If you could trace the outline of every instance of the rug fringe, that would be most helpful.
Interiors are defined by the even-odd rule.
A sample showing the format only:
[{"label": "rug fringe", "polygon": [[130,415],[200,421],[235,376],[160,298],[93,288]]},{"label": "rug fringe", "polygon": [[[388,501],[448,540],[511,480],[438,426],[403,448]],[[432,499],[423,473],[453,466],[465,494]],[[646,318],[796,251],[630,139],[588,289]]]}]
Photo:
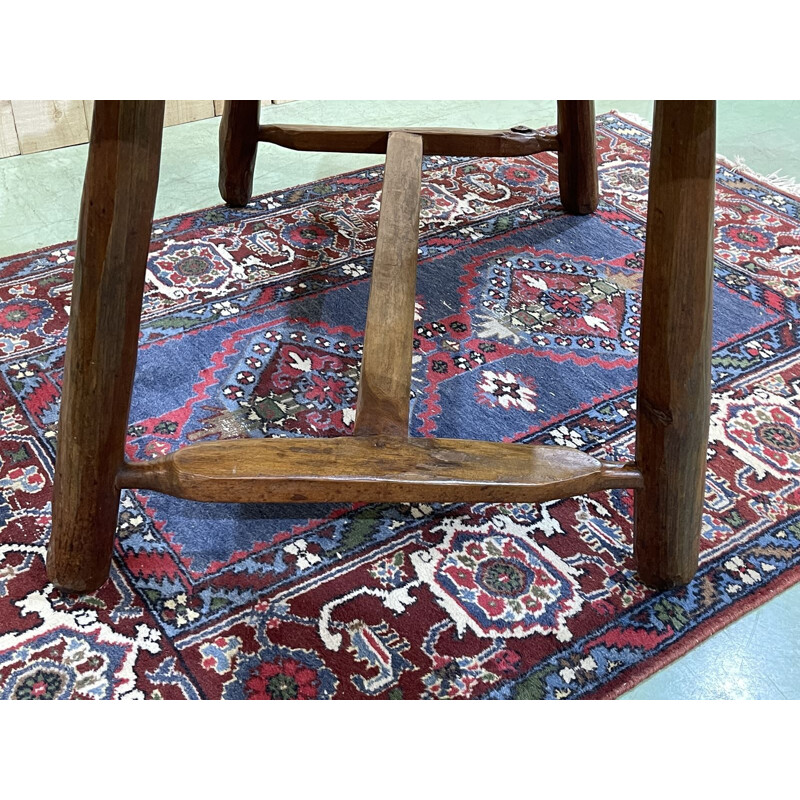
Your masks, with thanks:
[{"label": "rug fringe", "polygon": [[649,132],[652,132],[652,123],[639,115],[632,112],[623,112],[613,108],[610,113],[614,114],[626,120],[643,128]]},{"label": "rug fringe", "polygon": [[[777,170],[769,175],[763,175],[748,167],[743,157],[738,155],[732,160],[718,153],[717,160],[734,173],[765,184],[783,193],[791,195],[800,199],[800,180],[786,175],[781,175],[781,169]],[[652,123],[633,112],[622,112],[613,108],[611,112],[623,119],[639,126],[652,133]]]},{"label": "rug fringe", "polygon": [[800,181],[790,176],[780,174],[781,170],[777,170],[769,175],[763,175],[748,167],[742,156],[737,155],[733,160],[727,159],[721,155],[717,158],[724,163],[734,174],[740,174],[745,177],[767,184],[771,187],[787,194],[790,194],[796,197],[800,197]]}]

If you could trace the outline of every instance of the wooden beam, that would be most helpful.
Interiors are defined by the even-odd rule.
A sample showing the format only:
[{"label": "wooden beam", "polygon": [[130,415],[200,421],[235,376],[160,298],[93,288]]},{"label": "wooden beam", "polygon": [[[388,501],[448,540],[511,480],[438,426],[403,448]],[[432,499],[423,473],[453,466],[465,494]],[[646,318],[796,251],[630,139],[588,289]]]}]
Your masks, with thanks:
[{"label": "wooden beam", "polygon": [[630,465],[604,463],[581,451],[559,447],[442,439],[379,437],[342,437],[326,439],[250,439],[189,445],[170,455],[149,462],[127,463],[118,474],[117,487],[149,489],[192,500],[236,502],[395,502],[540,502],[610,488],[634,488],[641,485],[641,475]]},{"label": "wooden beam", "polygon": [[697,569],[705,490],[705,477],[710,413],[715,179],[715,103],[711,101],[657,101],[655,107],[643,279],[636,433],[636,460],[644,477],[644,487],[636,492],[634,550],[641,580],[657,589],[688,583]]},{"label": "wooden beam", "polygon": [[261,100],[226,100],[224,104],[219,132],[219,151],[220,165],[218,185],[222,197],[228,205],[239,207],[247,205],[251,198],[257,151]]},{"label": "wooden beam", "polygon": [[142,299],[158,180],[164,110],[164,101],[96,101],[78,227],[71,308],[66,348],[52,506],[52,528],[47,557],[47,573],[54,585],[78,592],[97,589],[108,577],[120,494],[114,483],[124,459],[124,446],[136,362]]},{"label": "wooden beam", "polygon": [[484,157],[519,156],[558,150],[558,137],[539,133],[523,126],[509,130],[482,130],[435,128],[408,128],[404,129],[384,128],[332,127],[301,125],[262,125],[259,129],[259,140],[295,150],[378,154],[387,152],[389,134],[403,132],[421,137],[423,142],[423,154]]},{"label": "wooden beam", "polygon": [[581,215],[590,214],[596,210],[599,198],[596,139],[596,122],[594,108],[594,101],[557,101],[559,149],[558,164],[560,195],[564,209],[567,213]]},{"label": "wooden beam", "polygon": [[421,179],[422,139],[418,135],[402,132],[392,132],[389,136],[386,165],[364,340],[356,419],[354,429],[356,436],[381,434],[407,436],[408,431],[413,341]]}]

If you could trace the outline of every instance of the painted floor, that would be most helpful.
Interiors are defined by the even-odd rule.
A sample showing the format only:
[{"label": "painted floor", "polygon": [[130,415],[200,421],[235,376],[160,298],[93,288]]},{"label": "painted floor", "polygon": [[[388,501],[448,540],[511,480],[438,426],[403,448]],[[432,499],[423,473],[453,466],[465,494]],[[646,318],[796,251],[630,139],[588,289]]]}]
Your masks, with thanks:
[{"label": "painted floor", "polygon": [[[796,585],[721,631],[626,694],[621,699],[800,699],[800,585]],[[0,257],[74,239],[88,146],[78,146],[0,160]],[[522,124],[535,128],[555,123],[555,101],[298,101],[263,108],[261,121],[339,125],[428,126],[504,128]],[[800,179],[800,101],[719,101],[717,152],[730,159],[742,158],[749,168],[760,174]],[[161,217],[221,204],[217,186],[219,118],[170,127],[164,133],[156,216]],[[381,157],[340,154],[296,153],[261,144],[254,183],[256,195],[379,163]],[[652,101],[597,100],[597,114],[614,109],[652,120]]]}]

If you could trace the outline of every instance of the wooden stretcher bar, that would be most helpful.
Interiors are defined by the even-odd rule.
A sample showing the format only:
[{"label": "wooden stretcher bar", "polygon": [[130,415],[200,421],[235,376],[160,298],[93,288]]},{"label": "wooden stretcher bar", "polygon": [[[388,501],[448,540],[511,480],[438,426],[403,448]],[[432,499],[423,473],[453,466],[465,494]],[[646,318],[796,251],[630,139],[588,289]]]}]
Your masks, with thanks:
[{"label": "wooden stretcher bar", "polygon": [[530,155],[545,151],[559,151],[559,136],[542,134],[522,126],[508,130],[493,130],[438,128],[409,128],[405,129],[346,127],[331,127],[307,125],[260,125],[258,131],[258,140],[275,144],[290,149],[306,151],[382,154],[387,152],[389,134],[401,132],[421,137],[424,155],[438,155],[484,157],[501,157]]},{"label": "wooden stretcher bar", "polygon": [[321,439],[254,439],[204,443],[186,446],[170,455],[147,462],[127,463],[116,480],[119,488],[151,489],[191,500],[241,502],[540,502],[603,489],[641,487],[641,475],[633,466],[603,462],[583,452],[569,448],[463,440],[371,436]]},{"label": "wooden stretcher bar", "polygon": [[406,437],[408,430],[412,362],[421,180],[422,140],[420,136],[403,132],[391,132],[389,139],[376,246],[372,272],[363,348],[356,419],[354,429],[356,435],[385,434]]}]

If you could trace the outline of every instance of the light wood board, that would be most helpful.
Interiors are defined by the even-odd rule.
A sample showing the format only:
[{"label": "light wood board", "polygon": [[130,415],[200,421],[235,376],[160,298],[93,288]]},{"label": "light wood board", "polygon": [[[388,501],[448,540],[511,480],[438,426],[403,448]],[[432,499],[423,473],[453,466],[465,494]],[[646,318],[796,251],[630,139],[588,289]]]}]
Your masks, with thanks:
[{"label": "light wood board", "polygon": [[77,100],[48,100],[22,101],[12,100],[11,104],[19,145],[20,153],[25,154],[54,149],[88,141],[88,129],[83,101]]},{"label": "light wood board", "polygon": [[7,100],[0,100],[0,158],[19,154],[20,150],[15,126],[11,101]]},{"label": "light wood board", "polygon": [[[94,100],[50,100],[20,101],[0,100],[0,158],[21,154],[33,153],[87,142],[90,134]],[[165,127],[222,115],[224,104],[223,100],[167,100],[165,112]],[[271,100],[261,100],[263,105],[278,104],[293,101]]]}]

